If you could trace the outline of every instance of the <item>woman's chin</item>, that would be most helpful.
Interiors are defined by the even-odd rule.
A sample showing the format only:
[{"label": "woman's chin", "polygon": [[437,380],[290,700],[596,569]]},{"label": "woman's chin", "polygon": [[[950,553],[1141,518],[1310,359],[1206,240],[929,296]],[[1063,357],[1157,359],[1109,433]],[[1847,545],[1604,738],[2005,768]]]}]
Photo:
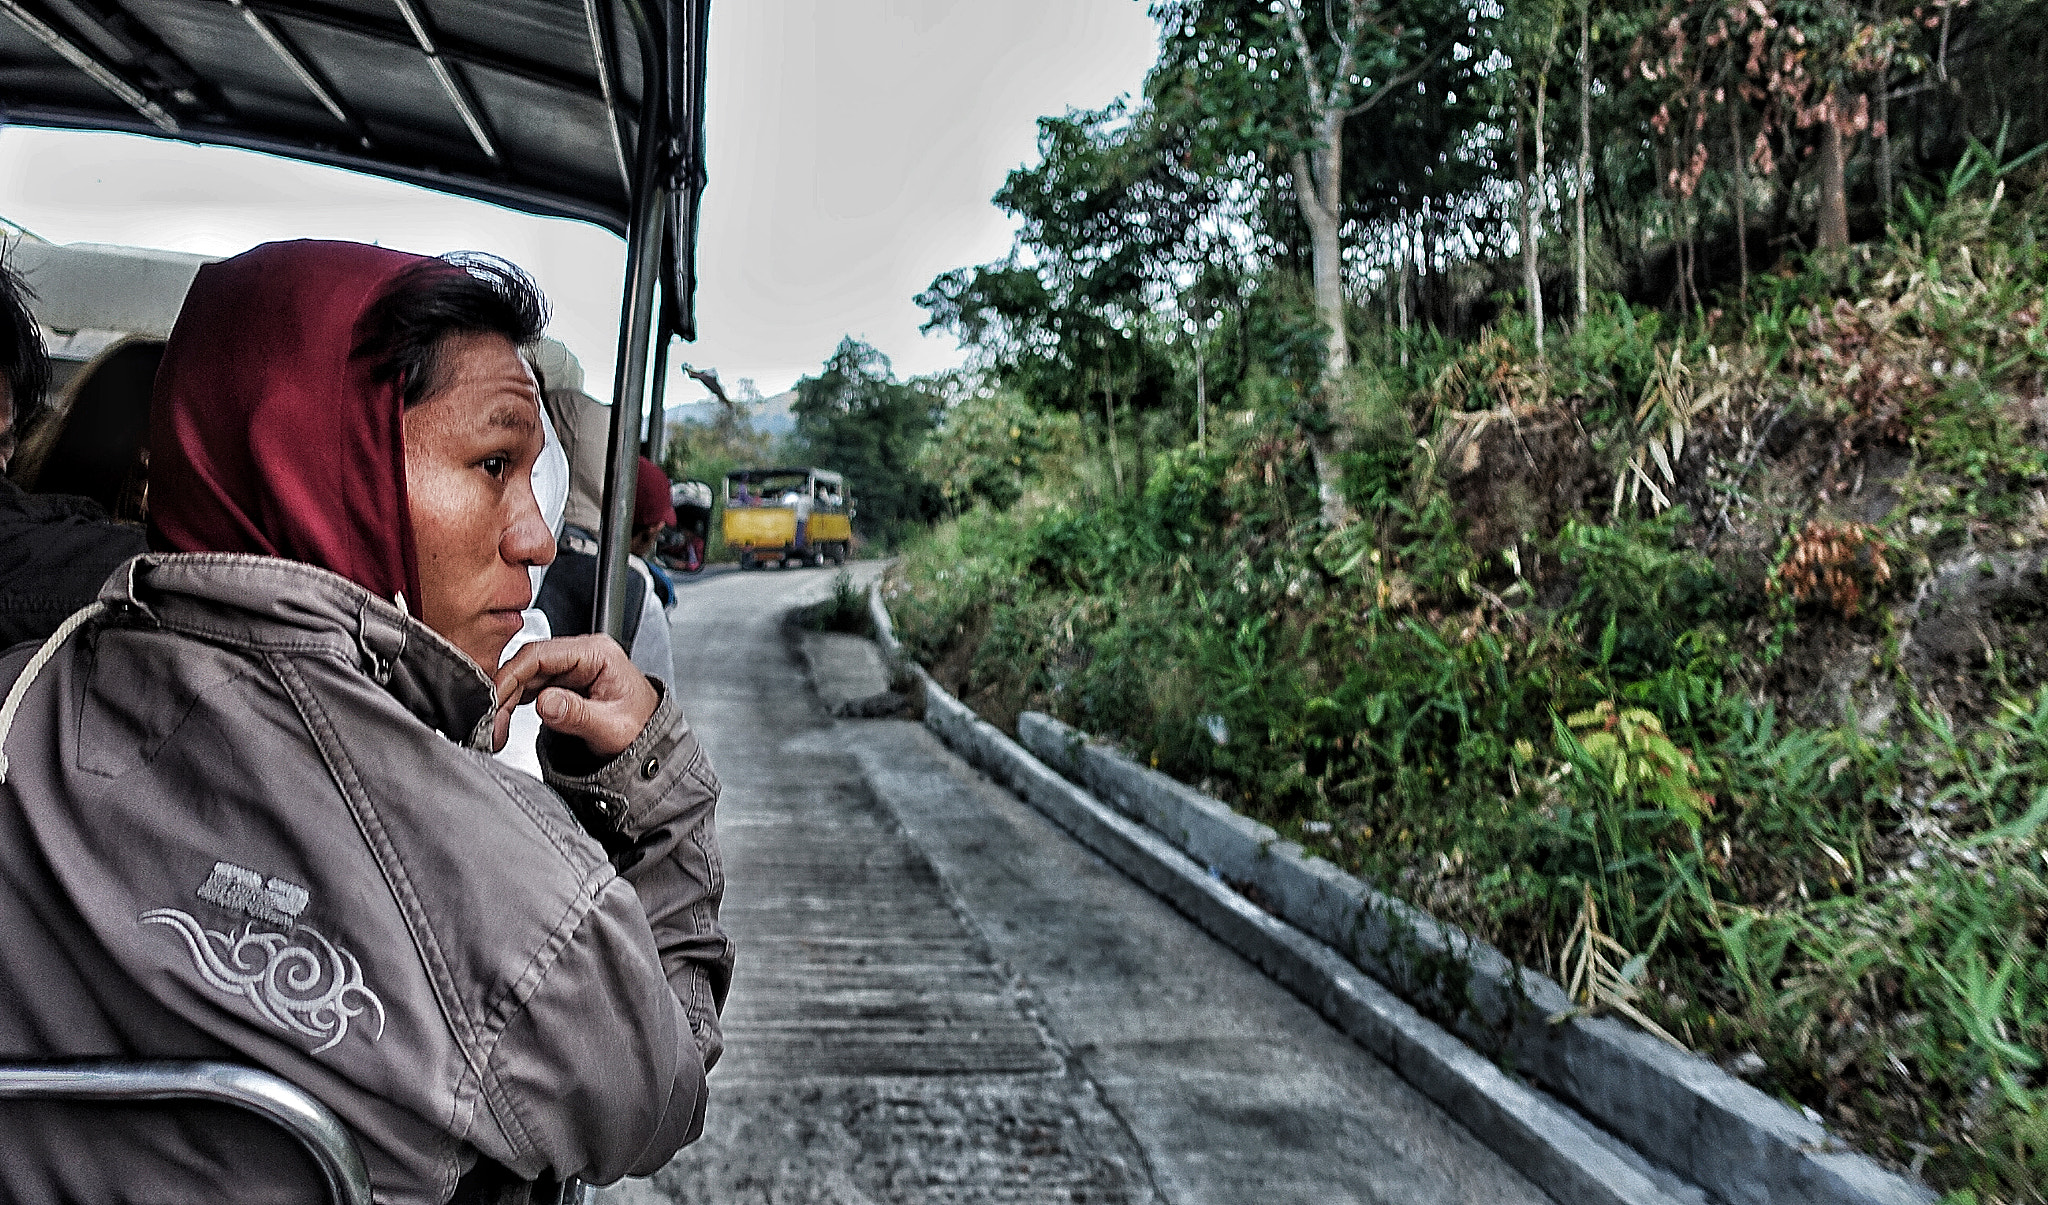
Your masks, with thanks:
[{"label": "woman's chin", "polygon": [[445,636],[481,668],[487,676],[493,674],[503,659],[505,649],[524,627],[524,617],[518,612],[489,611],[474,619],[460,635],[442,632]]}]

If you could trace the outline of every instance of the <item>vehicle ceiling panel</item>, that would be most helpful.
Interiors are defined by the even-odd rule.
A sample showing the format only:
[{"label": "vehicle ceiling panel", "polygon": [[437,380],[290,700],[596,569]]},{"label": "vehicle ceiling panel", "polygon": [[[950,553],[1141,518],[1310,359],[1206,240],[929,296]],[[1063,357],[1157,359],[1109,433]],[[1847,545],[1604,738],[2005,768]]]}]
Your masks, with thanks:
[{"label": "vehicle ceiling panel", "polygon": [[[642,82],[638,40],[619,0],[602,0],[612,18],[612,94],[624,120],[625,148],[615,144],[583,0],[0,0],[0,104],[11,121],[61,127],[120,130],[262,149],[399,178],[536,212],[586,218],[623,233],[629,205],[620,159],[636,135]],[[684,21],[696,20],[696,5],[654,2],[651,7]],[[406,14],[408,6],[440,58],[428,56]],[[461,108],[466,102],[481,129],[473,129]]]},{"label": "vehicle ceiling panel", "polygon": [[[279,21],[300,48],[316,62],[346,62],[353,65],[345,79],[335,77],[334,84],[347,106],[362,118],[376,140],[388,153],[409,154],[426,162],[488,175],[492,165],[469,134],[459,113],[423,57],[355,33],[285,17]],[[346,129],[329,116],[330,137],[346,139]]]},{"label": "vehicle ceiling panel", "polygon": [[[213,89],[200,91],[203,99],[212,100],[205,92],[240,93],[249,99],[232,103],[221,116],[268,114],[272,108],[286,104],[301,111],[276,122],[287,129],[312,117],[325,118],[325,114],[288,69],[271,54],[250,54],[248,29],[231,6],[194,0],[170,0],[152,6],[149,30],[184,64]],[[108,56],[132,67],[136,56],[117,46]],[[202,120],[213,104],[189,107],[195,117]]]},{"label": "vehicle ceiling panel", "polygon": [[[258,150],[385,176],[538,214],[590,220],[623,235],[633,206],[627,179],[643,112],[640,44],[625,0],[597,0],[598,25],[611,24],[602,72],[584,0],[0,0],[0,120],[50,127],[121,131]],[[643,0],[658,39],[668,36],[677,71],[658,110],[665,134],[652,168],[670,193],[662,239],[663,322],[675,333],[694,339],[696,224],[703,173],[701,142],[705,0]]]}]

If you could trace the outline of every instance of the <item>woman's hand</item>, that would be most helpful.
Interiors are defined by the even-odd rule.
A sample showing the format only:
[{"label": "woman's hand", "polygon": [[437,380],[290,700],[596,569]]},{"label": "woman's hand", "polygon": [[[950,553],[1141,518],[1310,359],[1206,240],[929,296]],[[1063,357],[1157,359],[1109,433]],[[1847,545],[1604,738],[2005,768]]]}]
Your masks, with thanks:
[{"label": "woman's hand", "polygon": [[594,755],[607,760],[626,750],[643,731],[660,700],[654,688],[616,641],[600,634],[537,641],[522,648],[495,676],[497,706],[493,737],[494,749],[502,749],[508,738],[512,708],[537,699],[537,710],[544,727],[583,740]]}]

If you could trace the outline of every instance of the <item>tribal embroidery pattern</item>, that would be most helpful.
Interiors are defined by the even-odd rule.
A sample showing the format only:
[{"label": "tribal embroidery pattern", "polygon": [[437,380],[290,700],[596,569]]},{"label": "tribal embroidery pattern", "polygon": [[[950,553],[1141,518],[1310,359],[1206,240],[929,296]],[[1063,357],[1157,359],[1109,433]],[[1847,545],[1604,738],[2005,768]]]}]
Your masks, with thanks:
[{"label": "tribal embroidery pattern", "polygon": [[290,934],[259,930],[254,923],[246,923],[230,933],[208,930],[190,914],[174,908],[156,908],[143,913],[137,923],[167,925],[184,938],[200,974],[214,989],[247,1000],[265,1020],[284,1030],[322,1041],[311,1053],[322,1053],[342,1041],[355,1018],[374,1012],[376,1031],[367,1040],[374,1042],[383,1034],[386,1010],[377,994],[365,985],[359,960],[304,923],[296,924]]}]

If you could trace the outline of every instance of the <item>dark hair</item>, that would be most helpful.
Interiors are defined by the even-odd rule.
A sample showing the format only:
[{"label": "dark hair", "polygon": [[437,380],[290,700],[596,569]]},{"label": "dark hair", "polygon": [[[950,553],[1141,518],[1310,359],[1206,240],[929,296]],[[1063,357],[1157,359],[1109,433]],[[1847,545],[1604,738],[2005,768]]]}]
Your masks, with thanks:
[{"label": "dark hair", "polygon": [[40,327],[28,308],[26,300],[35,294],[12,267],[0,263],[0,377],[4,377],[12,398],[14,430],[18,433],[25,429],[43,404],[50,380],[50,364]]},{"label": "dark hair", "polygon": [[372,360],[374,380],[398,383],[407,409],[433,397],[445,384],[439,351],[450,335],[499,334],[521,347],[538,340],[549,319],[548,304],[536,283],[522,269],[502,259],[482,253],[461,252],[426,261],[402,272],[363,316],[358,326],[355,355]]}]

